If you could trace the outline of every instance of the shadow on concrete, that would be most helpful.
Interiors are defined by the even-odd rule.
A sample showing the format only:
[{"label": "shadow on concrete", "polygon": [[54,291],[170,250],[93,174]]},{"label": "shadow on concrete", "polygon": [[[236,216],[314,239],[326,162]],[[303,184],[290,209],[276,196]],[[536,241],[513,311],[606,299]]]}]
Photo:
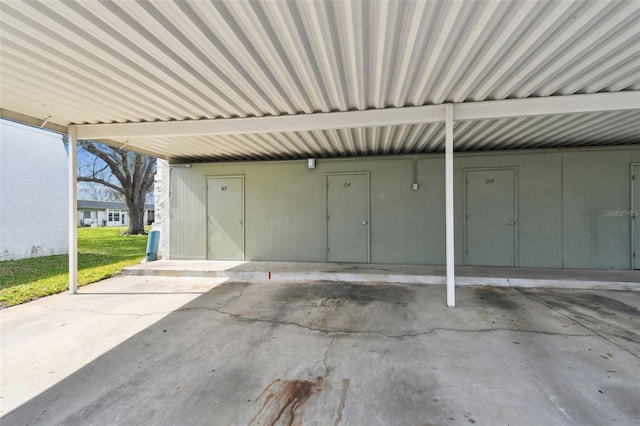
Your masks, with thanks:
[{"label": "shadow on concrete", "polygon": [[[215,424],[216,413],[230,395],[238,397],[230,383],[242,384],[242,378],[248,378],[252,373],[246,365],[231,365],[221,369],[218,356],[222,349],[213,345],[235,345],[239,337],[223,333],[229,340],[222,341],[210,338],[220,334],[217,309],[225,305],[230,297],[235,296],[242,285],[230,283],[213,288],[122,343],[44,392],[3,416],[0,423],[9,425],[60,424],[74,425],[101,424],[180,424],[185,418],[192,424]],[[202,410],[190,417],[188,413],[194,409],[194,398],[207,401],[206,407],[196,404]],[[241,395],[242,398],[251,399],[257,395]],[[198,387],[197,396],[190,393]]]},{"label": "shadow on concrete", "polygon": [[[442,303],[443,287],[323,282],[286,284],[229,282],[213,288],[127,340],[0,419],[6,425],[219,424],[304,424],[313,417],[320,424],[369,424],[377,419],[387,424],[468,424],[483,420],[488,424],[524,423],[564,424],[569,413],[577,423],[585,420],[630,422],[640,414],[633,400],[640,388],[633,375],[639,365],[637,355],[622,350],[572,322],[571,308],[585,317],[585,310],[595,311],[593,319],[616,312],[625,328],[636,326],[638,308],[618,300],[599,298],[600,310],[589,296],[571,297],[571,293],[482,288],[460,288],[460,308],[448,309]],[[623,336],[639,343],[637,334]]]}]

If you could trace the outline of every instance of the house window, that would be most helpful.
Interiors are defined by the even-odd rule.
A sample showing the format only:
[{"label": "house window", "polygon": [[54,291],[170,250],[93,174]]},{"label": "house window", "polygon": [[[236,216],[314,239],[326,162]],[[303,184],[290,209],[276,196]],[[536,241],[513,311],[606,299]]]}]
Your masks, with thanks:
[{"label": "house window", "polygon": [[86,219],[90,218],[91,216],[91,212],[89,211],[83,211],[83,218]]},{"label": "house window", "polygon": [[108,221],[113,222],[119,222],[120,220],[120,212],[109,212]]}]

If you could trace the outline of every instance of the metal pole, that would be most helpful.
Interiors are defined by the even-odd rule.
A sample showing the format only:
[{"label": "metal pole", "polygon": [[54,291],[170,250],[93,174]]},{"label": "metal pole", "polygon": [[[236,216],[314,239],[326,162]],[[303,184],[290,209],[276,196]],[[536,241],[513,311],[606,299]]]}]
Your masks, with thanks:
[{"label": "metal pole", "polygon": [[446,215],[446,255],[447,287],[447,306],[451,307],[455,307],[455,263],[454,240],[454,196],[453,141],[453,105],[448,103],[445,107],[445,128],[446,132],[445,149],[445,171]]},{"label": "metal pole", "polygon": [[68,198],[69,202],[68,206],[69,210],[68,214],[69,220],[68,224],[69,226],[69,294],[77,294],[77,277],[78,267],[77,244],[77,188],[76,165],[77,161],[76,154],[76,128],[70,125],[68,137],[68,160],[68,186],[69,194]]}]

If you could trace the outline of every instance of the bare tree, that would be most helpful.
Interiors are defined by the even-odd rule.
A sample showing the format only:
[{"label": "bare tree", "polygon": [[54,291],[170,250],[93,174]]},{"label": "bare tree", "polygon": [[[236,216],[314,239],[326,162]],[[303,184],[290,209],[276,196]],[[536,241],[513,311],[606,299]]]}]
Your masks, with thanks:
[{"label": "bare tree", "polygon": [[144,207],[147,195],[151,190],[154,182],[155,164],[155,158],[116,148],[92,141],[79,141],[78,147],[93,155],[94,159],[87,165],[83,165],[78,171],[78,181],[98,183],[122,195],[129,211],[129,226],[126,234],[145,234],[144,227]]},{"label": "bare tree", "polygon": [[[78,199],[108,202],[117,202],[124,203],[124,197],[122,193],[115,191],[100,184],[92,182],[84,182],[78,186]],[[78,164],[80,170],[82,166]]]}]

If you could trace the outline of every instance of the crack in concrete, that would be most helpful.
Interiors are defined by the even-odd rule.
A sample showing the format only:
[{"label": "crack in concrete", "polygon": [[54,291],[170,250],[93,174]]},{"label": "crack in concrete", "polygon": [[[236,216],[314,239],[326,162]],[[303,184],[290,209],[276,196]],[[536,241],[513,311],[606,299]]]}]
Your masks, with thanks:
[{"label": "crack in concrete", "polygon": [[328,365],[327,361],[329,352],[330,351],[336,337],[329,333],[327,333],[327,336],[330,340],[328,345],[323,354],[322,358],[317,361],[308,371],[311,376],[315,374],[313,370],[321,364],[325,367],[324,368],[325,372],[323,377],[328,377],[331,371]]},{"label": "crack in concrete", "polygon": [[88,309],[76,309],[66,308],[62,309],[58,308],[51,308],[47,306],[41,306],[47,309],[52,309],[56,311],[79,312],[87,312],[92,313],[97,315],[112,316],[120,316],[143,317],[155,315],[164,315],[169,314],[178,310],[173,310],[156,312],[140,313],[125,313],[105,312]]},{"label": "crack in concrete", "polygon": [[636,358],[640,359],[639,355],[632,352],[626,348],[613,341],[597,331],[580,322],[577,318],[574,318],[567,314],[559,310],[539,299],[533,296],[526,293],[521,289],[514,288],[517,292],[523,295],[533,301],[538,303],[547,308],[555,312],[568,320],[577,324],[581,327],[591,332],[595,336],[597,336],[605,340],[613,345],[617,347],[621,350],[631,355]]},{"label": "crack in concrete", "polygon": [[323,357],[322,362],[325,368],[325,377],[327,377],[331,371],[327,363],[328,356],[329,352],[331,349],[335,340],[335,336],[328,334],[328,336],[330,339],[329,346],[328,344],[327,348],[324,353]]},{"label": "crack in concrete", "polygon": [[243,296],[243,294],[244,290],[251,284],[247,281],[245,281],[243,286],[240,290],[239,294],[230,298],[222,305],[218,309],[224,308],[228,306],[231,302],[236,300]]},{"label": "crack in concrete", "polygon": [[[357,330],[321,328],[309,326],[292,321],[248,317],[224,310],[223,309],[243,296],[245,289],[252,284],[246,281],[238,294],[231,297],[219,307],[215,308],[205,307],[185,307],[167,311],[151,312],[142,314],[132,313],[109,313],[86,309],[64,309],[75,312],[90,312],[97,315],[142,317],[156,315],[164,315],[176,312],[185,312],[195,310],[206,310],[229,316],[240,321],[258,322],[279,325],[288,325],[316,332],[326,333],[331,340],[326,350],[322,361],[328,374],[329,370],[326,360],[335,339],[335,334],[371,334],[393,339],[411,338],[430,335],[439,331],[445,331],[467,333],[484,333],[498,331],[502,331],[569,337],[601,337],[622,350],[637,358],[640,357],[594,330],[554,308],[514,287],[517,292],[555,312],[592,333],[590,334],[562,333],[546,331],[499,327],[479,329],[461,329],[442,327],[438,327],[414,333],[391,334],[376,330]],[[40,306],[47,309],[47,306]]]},{"label": "crack in concrete", "polygon": [[[33,305],[45,309],[52,309],[57,311],[80,312],[89,312],[97,315],[112,316],[122,316],[143,317],[155,315],[167,315],[176,312],[193,310],[204,309],[210,309],[197,307],[193,308],[178,308],[173,310],[142,313],[125,313],[105,312],[88,309],[80,309],[66,308],[62,309],[58,308],[52,308],[47,305]],[[239,294],[231,297],[217,309],[221,309],[227,307],[232,302],[243,296],[243,291],[251,284],[248,282],[241,283],[245,285],[240,290]]]},{"label": "crack in concrete", "polygon": [[202,307],[189,309],[201,309],[213,311],[221,314],[226,315],[238,320],[244,321],[293,326],[311,331],[329,334],[343,334],[347,335],[354,334],[373,334],[383,336],[387,338],[396,339],[410,338],[429,335],[439,331],[482,333],[498,331],[507,331],[521,333],[526,333],[568,337],[592,337],[598,334],[577,334],[523,329],[507,328],[500,328],[500,327],[480,329],[460,329],[440,327],[414,333],[396,334],[389,334],[381,331],[373,330],[359,330],[333,329],[312,327],[292,321],[274,320],[248,317],[238,314],[232,312],[224,311],[218,308],[210,308]]}]

